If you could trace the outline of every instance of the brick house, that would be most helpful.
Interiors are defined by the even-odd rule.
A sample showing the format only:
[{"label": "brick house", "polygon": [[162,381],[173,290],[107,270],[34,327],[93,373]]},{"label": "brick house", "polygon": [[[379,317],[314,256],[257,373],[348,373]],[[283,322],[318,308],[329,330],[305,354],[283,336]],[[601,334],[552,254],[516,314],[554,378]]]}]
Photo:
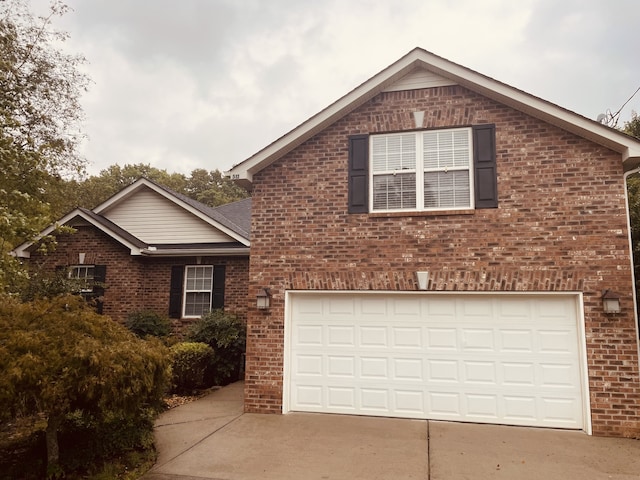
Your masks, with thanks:
[{"label": "brick house", "polygon": [[[246,412],[281,413],[298,411],[406,417],[575,429],[599,435],[640,436],[640,386],[638,364],[638,339],[624,176],[640,163],[640,143],[629,136],[423,50],[415,49],[316,115],[229,171],[230,177],[252,189],[252,222],[248,322],[245,392]],[[618,298],[619,311],[604,312],[603,292]],[[271,306],[257,310],[255,296],[267,287]]]},{"label": "brick house", "polygon": [[[30,241],[14,249],[15,255],[49,271],[65,268],[70,277],[87,281],[86,295],[96,297],[99,311],[119,321],[124,321],[129,313],[147,309],[170,316],[177,332],[212,308],[223,308],[246,321],[251,199],[212,208],[146,179],[141,178],[92,210],[77,208],[56,223],[74,227],[76,233],[56,236],[58,244],[54,253],[42,257]],[[45,236],[53,231],[53,225],[44,231]]]}]

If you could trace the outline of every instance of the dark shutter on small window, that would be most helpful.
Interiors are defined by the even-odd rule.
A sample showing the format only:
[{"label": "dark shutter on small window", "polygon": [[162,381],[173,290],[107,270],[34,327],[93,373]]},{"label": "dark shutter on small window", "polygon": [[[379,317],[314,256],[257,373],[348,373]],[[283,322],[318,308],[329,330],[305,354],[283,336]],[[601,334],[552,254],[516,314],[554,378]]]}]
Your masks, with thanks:
[{"label": "dark shutter on small window", "polygon": [[169,318],[181,318],[182,314],[183,283],[184,277],[184,266],[171,266],[170,292],[169,299]]},{"label": "dark shutter on small window", "polygon": [[93,289],[92,296],[95,300],[96,310],[98,314],[103,314],[103,298],[105,290],[106,274],[106,265],[94,265],[94,285]]},{"label": "dark shutter on small window", "polygon": [[213,292],[212,309],[224,309],[225,278],[225,265],[218,265],[214,267]]},{"label": "dark shutter on small window", "polygon": [[349,169],[348,188],[348,213],[368,213],[368,156],[369,136],[365,134],[349,136],[349,158],[348,163]]},{"label": "dark shutter on small window", "polygon": [[473,133],[475,181],[475,207],[478,209],[491,208],[498,208],[497,172],[496,157],[495,132],[495,125],[489,124],[487,125],[479,125],[473,127]]}]

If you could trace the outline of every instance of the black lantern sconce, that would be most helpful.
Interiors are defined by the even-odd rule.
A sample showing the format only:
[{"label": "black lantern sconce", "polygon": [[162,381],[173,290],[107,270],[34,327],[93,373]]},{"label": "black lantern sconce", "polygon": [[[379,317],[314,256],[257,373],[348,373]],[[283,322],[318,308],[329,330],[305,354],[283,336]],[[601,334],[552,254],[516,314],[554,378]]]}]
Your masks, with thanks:
[{"label": "black lantern sconce", "polygon": [[260,288],[256,296],[257,301],[256,305],[259,310],[268,310],[270,307],[270,300],[271,296],[269,288]]},{"label": "black lantern sconce", "polygon": [[615,313],[620,313],[621,310],[620,305],[620,295],[610,290],[604,290],[602,295],[603,307],[604,313],[610,314]]}]

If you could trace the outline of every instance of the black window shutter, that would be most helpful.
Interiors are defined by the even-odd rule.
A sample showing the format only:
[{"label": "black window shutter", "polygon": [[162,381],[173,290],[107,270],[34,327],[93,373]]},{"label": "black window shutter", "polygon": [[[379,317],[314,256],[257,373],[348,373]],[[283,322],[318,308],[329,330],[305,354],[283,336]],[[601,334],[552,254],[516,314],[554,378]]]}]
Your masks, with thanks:
[{"label": "black window shutter", "polygon": [[225,265],[218,265],[214,267],[213,292],[212,309],[224,309],[225,276]]},{"label": "black window shutter", "polygon": [[171,266],[170,292],[169,299],[169,318],[181,318],[182,314],[183,283],[184,275],[184,266]]},{"label": "black window shutter", "polygon": [[94,265],[94,285],[92,295],[94,298],[96,306],[96,310],[98,314],[103,314],[103,302],[100,298],[104,296],[104,286],[106,279],[106,265]]},{"label": "black window shutter", "polygon": [[479,125],[473,127],[473,133],[475,181],[475,207],[478,209],[491,208],[498,208],[497,173],[495,137],[495,125],[491,124]]},{"label": "black window shutter", "polygon": [[368,213],[368,165],[369,161],[368,156],[369,136],[366,134],[349,136],[349,159],[348,164],[349,168],[348,189],[348,213]]}]

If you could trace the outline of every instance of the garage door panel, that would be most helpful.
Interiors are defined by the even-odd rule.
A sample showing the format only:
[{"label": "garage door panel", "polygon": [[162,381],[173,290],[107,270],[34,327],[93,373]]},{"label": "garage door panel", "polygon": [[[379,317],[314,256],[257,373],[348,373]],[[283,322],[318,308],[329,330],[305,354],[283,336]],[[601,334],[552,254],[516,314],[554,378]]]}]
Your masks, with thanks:
[{"label": "garage door panel", "polygon": [[464,328],[462,330],[463,345],[463,350],[470,351],[486,351],[491,352],[495,351],[494,330],[492,329]]},{"label": "garage door panel", "polygon": [[424,382],[423,364],[424,360],[421,358],[396,358],[392,360],[393,364],[393,380],[400,380]]},{"label": "garage door panel", "polygon": [[459,369],[457,360],[439,360],[431,359],[426,361],[428,366],[427,381],[429,382],[436,383],[440,382],[457,383],[459,382]]},{"label": "garage door panel", "polygon": [[525,353],[533,353],[534,349],[535,333],[532,329],[521,329],[515,330],[502,328],[500,332],[499,340],[500,350],[505,353],[513,352],[514,353],[518,352]]},{"label": "garage door panel", "polygon": [[569,355],[572,355],[576,353],[576,348],[574,337],[574,332],[567,329],[563,330],[542,330],[538,332],[539,346],[539,351],[542,353],[565,353]]},{"label": "garage door panel", "polygon": [[401,295],[388,292],[383,294],[360,294],[344,295],[296,293],[292,295],[289,358],[289,404],[291,410],[438,419],[582,429],[584,408],[575,296],[495,295]]},{"label": "garage door panel", "polygon": [[352,387],[342,387],[332,386],[327,388],[327,405],[329,408],[340,409],[345,409],[356,410],[356,389]]},{"label": "garage door panel", "polygon": [[468,394],[464,396],[465,402],[465,417],[474,420],[485,419],[498,420],[498,396],[494,394]]},{"label": "garage door panel", "polygon": [[355,327],[349,326],[345,326],[329,325],[327,328],[327,339],[326,346],[331,347],[349,347],[353,348],[355,345]]},{"label": "garage door panel", "polygon": [[410,349],[422,349],[422,329],[419,327],[392,327],[392,339],[391,348]]},{"label": "garage door panel", "polygon": [[296,364],[295,373],[299,376],[323,376],[323,355],[309,355],[301,354],[296,356]]},{"label": "garage door panel", "polygon": [[422,417],[425,407],[425,396],[423,391],[419,390],[407,390],[398,388],[393,391],[396,408],[396,411],[400,413],[410,414],[412,416],[417,416]]},{"label": "garage door panel", "polygon": [[383,326],[369,326],[365,325],[360,327],[359,331],[360,337],[360,346],[364,348],[372,348],[387,347],[389,344],[387,327]]},{"label": "garage door panel", "polygon": [[468,383],[488,385],[493,387],[496,385],[498,377],[497,366],[496,362],[488,361],[463,361],[464,369],[464,381]]},{"label": "garage door panel", "polygon": [[352,356],[341,356],[329,355],[327,358],[328,363],[327,374],[330,377],[347,377],[353,379],[356,371],[355,369],[356,359]]},{"label": "garage door panel", "polygon": [[363,379],[370,380],[374,380],[374,379],[387,381],[389,378],[389,370],[388,366],[389,362],[388,358],[382,357],[360,357],[360,374]]},{"label": "garage door panel", "polygon": [[294,340],[297,345],[304,346],[321,346],[323,341],[323,327],[320,325],[298,325],[295,330]]}]

